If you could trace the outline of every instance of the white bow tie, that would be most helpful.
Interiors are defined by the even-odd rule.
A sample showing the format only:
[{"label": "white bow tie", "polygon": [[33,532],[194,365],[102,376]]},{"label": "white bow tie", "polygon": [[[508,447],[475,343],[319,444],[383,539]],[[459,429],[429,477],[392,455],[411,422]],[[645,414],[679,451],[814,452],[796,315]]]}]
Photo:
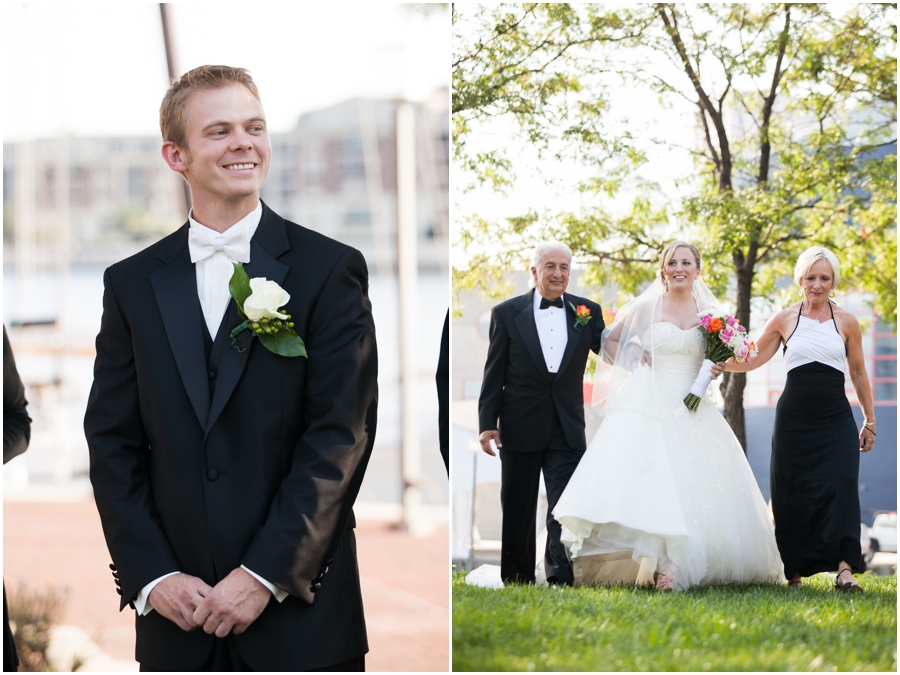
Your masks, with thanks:
[{"label": "white bow tie", "polygon": [[192,264],[208,258],[218,251],[223,251],[231,259],[240,263],[248,263],[250,259],[250,242],[245,231],[233,231],[234,227],[221,234],[208,228],[190,227],[189,232],[189,247]]}]

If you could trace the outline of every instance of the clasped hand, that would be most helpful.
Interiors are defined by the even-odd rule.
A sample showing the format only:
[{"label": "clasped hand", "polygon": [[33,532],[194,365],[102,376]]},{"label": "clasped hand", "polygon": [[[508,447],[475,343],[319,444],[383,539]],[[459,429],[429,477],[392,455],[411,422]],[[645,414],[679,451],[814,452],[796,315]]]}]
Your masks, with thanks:
[{"label": "clasped hand", "polygon": [[231,633],[240,634],[263,612],[273,594],[243,568],[237,568],[212,588],[197,577],[181,573],[167,577],[154,587],[150,594],[149,600],[155,610],[178,625],[182,630],[190,631],[201,626],[205,632],[221,638]]}]

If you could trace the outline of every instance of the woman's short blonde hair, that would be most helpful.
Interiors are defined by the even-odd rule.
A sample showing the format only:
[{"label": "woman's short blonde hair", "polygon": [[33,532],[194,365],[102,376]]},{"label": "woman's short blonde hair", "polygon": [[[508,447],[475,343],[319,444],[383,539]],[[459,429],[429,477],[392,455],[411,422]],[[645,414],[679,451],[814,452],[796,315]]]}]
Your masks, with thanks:
[{"label": "woman's short blonde hair", "polygon": [[795,266],[794,273],[794,278],[798,286],[802,286],[802,280],[808,273],[813,264],[819,260],[825,260],[830,266],[832,270],[834,279],[833,288],[837,288],[841,277],[839,259],[829,250],[820,246],[814,246],[804,251],[799,257]]},{"label": "woman's short blonde hair", "polygon": [[668,244],[663,250],[661,254],[658,266],[658,270],[660,279],[665,285],[666,281],[666,275],[665,271],[668,264],[674,256],[675,250],[680,247],[688,248],[693,254],[697,265],[698,270],[702,269],[702,263],[700,251],[694,246],[679,239]]}]

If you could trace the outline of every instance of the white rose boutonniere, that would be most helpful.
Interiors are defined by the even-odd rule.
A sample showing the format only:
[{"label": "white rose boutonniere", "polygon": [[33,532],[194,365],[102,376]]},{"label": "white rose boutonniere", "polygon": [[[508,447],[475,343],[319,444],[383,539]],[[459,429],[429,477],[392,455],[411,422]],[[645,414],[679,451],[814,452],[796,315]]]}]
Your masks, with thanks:
[{"label": "white rose boutonniere", "polygon": [[243,330],[250,330],[269,351],[287,357],[302,356],[308,358],[304,342],[294,331],[294,323],[290,321],[291,316],[283,311],[285,305],[290,299],[290,295],[274,281],[259,277],[250,279],[242,265],[235,263],[232,277],[229,284],[230,293],[237,303],[239,313],[244,321],[231,331],[232,344],[237,350],[242,351],[237,345],[236,338]]}]

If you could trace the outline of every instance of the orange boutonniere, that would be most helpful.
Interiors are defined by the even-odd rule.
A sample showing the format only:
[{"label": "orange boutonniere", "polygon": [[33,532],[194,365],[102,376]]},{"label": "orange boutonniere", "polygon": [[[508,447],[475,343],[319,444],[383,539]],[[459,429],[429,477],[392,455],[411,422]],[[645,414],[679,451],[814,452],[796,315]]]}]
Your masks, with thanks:
[{"label": "orange boutonniere", "polygon": [[592,318],[590,310],[587,306],[583,305],[576,306],[570,302],[569,305],[574,313],[575,313],[576,319],[575,323],[573,327],[576,330],[580,330],[581,327],[586,325]]}]

